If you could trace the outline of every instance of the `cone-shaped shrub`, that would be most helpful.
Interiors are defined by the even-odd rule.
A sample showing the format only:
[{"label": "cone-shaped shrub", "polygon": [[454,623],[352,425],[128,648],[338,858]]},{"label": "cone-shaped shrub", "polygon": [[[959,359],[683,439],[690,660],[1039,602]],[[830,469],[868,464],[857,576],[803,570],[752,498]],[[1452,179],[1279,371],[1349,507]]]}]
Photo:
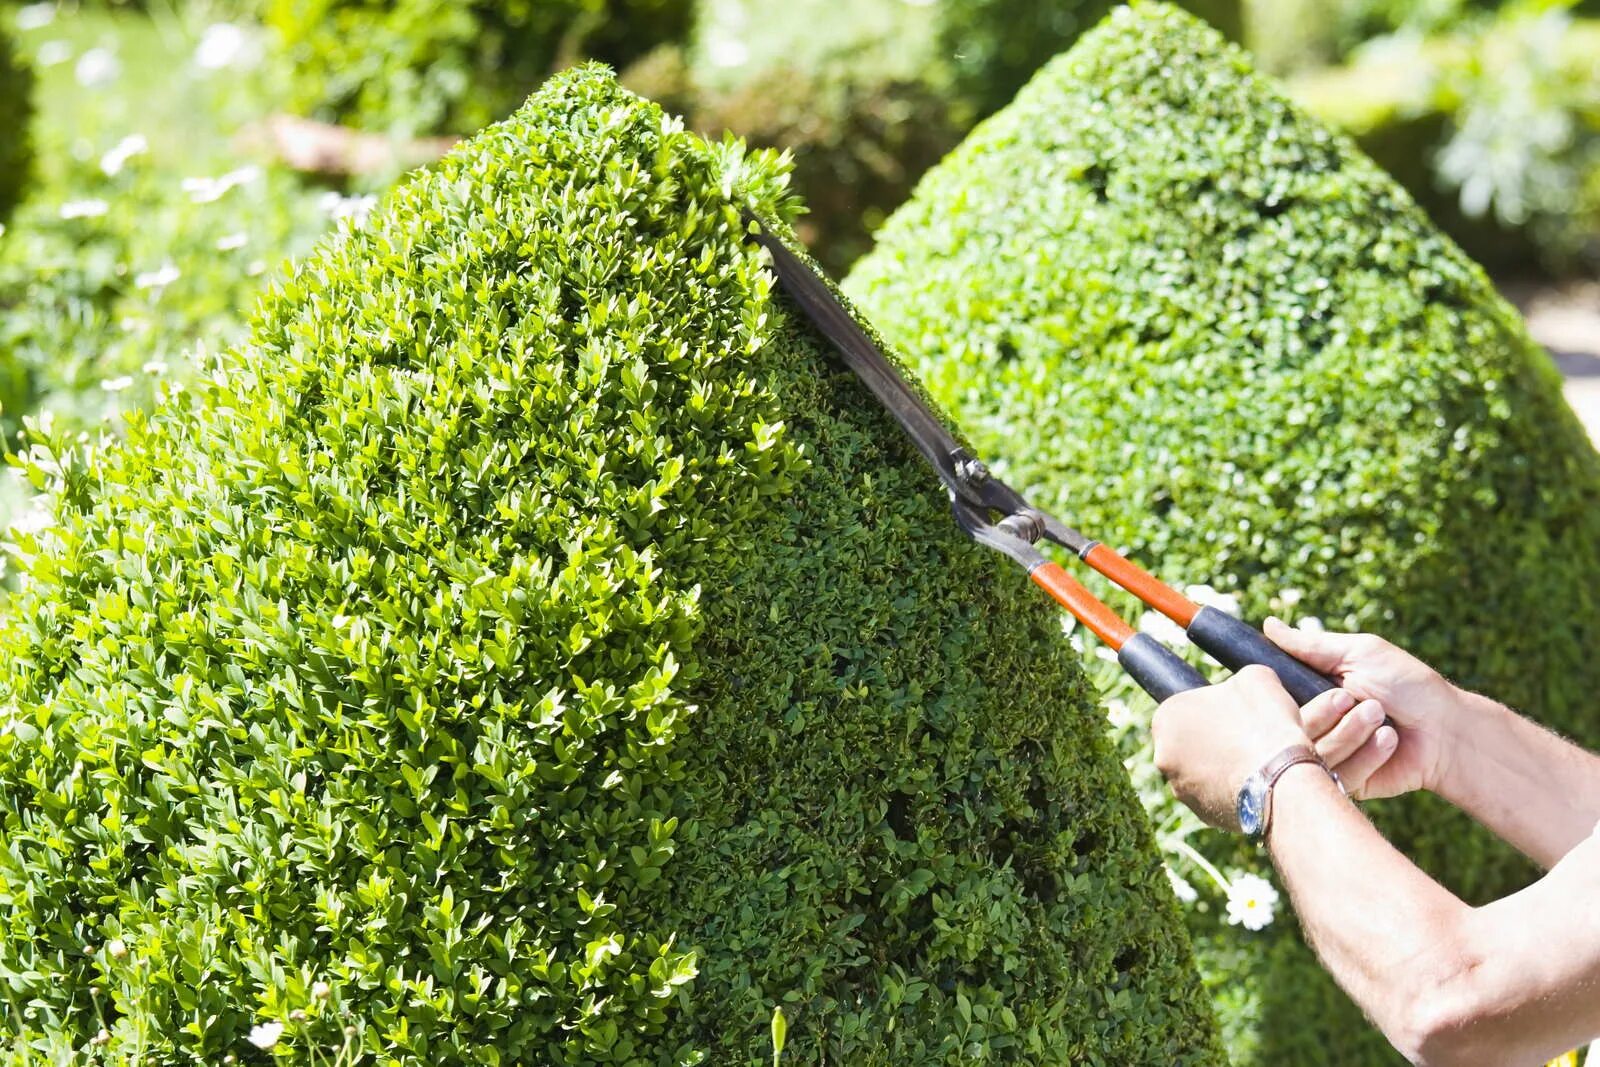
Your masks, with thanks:
[{"label": "cone-shaped shrub", "polygon": [[[1040,501],[1169,578],[1239,592],[1248,615],[1294,611],[1387,635],[1452,675],[1590,743],[1600,741],[1593,696],[1600,682],[1600,463],[1561,396],[1554,368],[1480,270],[1434,229],[1403,192],[1343,139],[1300,114],[1213,31],[1173,8],[1151,3],[1122,10],[1082,40],[927,178],[847,285],[941,400],[957,409],[979,448]],[[1318,1064],[1392,1063],[1393,1055],[1354,1012],[1283,923],[1264,933],[1222,936],[1209,963],[1243,1062]],[[1372,806],[1399,844],[1475,902],[1514,889],[1531,875],[1523,861],[1429,797]],[[1216,858],[1246,861],[1218,834]],[[1216,932],[1216,910],[1194,921]]]},{"label": "cone-shaped shrub", "polygon": [[775,297],[760,255],[743,238],[740,207],[788,212],[776,163],[686,135],[598,68],[565,75],[305,262],[265,305],[251,339],[98,459],[42,450],[31,471],[59,484],[58,524],[19,547],[29,575],[4,617],[0,951],[14,1035],[62,1058],[108,1028],[107,1062],[220,1063],[260,1024],[297,1059],[354,1046],[352,1062],[406,1064],[768,1063],[774,1007],[788,1018],[788,1063],[910,1064],[1002,1060],[1163,1064],[1217,1062],[1210,1016],[1145,821],[1054,617],[1023,579],[956,532],[932,475],[812,330]]},{"label": "cone-shaped shrub", "polygon": [[0,25],[0,226],[4,225],[22,196],[32,164],[30,125],[31,114],[32,74],[17,56],[8,30]]}]

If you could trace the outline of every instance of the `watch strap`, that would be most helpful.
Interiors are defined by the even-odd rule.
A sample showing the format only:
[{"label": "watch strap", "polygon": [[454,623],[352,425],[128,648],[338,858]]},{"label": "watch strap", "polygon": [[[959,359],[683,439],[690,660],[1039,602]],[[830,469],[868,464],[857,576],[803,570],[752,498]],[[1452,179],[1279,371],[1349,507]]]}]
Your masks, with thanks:
[{"label": "watch strap", "polygon": [[[1262,818],[1258,837],[1264,840],[1270,830],[1272,816],[1274,784],[1291,767],[1304,763],[1314,763],[1339,781],[1310,744],[1298,743],[1286,748],[1267,761],[1256,774],[1263,782]],[[1344,786],[1340,783],[1341,793]]]}]

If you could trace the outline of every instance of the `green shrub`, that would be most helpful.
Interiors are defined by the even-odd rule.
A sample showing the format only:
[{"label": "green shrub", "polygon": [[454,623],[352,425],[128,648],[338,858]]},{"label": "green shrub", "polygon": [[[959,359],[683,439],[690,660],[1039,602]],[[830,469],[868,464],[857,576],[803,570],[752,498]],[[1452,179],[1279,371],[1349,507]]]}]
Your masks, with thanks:
[{"label": "green shrub", "polygon": [[1021,577],[956,532],[930,472],[819,338],[774,297],[737,206],[788,213],[775,161],[684,133],[596,67],[564,74],[515,114],[400,188],[365,224],[326,243],[265,304],[248,342],[147,419],[132,416],[126,443],[85,459],[68,440],[35,446],[28,472],[56,490],[56,524],[17,544],[28,575],[2,619],[0,949],[12,1033],[42,1056],[189,1064],[241,1051],[251,1026],[284,1025],[278,1049],[306,1062],[313,1047],[383,1064],[767,1063],[769,1019],[780,1003],[789,1021],[788,1061],[885,1064],[1036,1060],[1160,1065],[1220,1063],[1208,1011],[1142,815],[1052,613]]},{"label": "green shrub", "polygon": [[687,30],[693,0],[271,0],[256,0],[289,71],[287,104],[299,114],[402,135],[470,132],[509,113],[548,74],[581,59],[594,58],[619,66],[632,62],[660,43],[680,39]]},{"label": "green shrub", "polygon": [[[1173,8],[1148,3],[1120,12],[1049,69],[925,180],[845,286],[909,358],[936,398],[957,410],[979,449],[1040,500],[1174,581],[1205,583],[1239,597],[1248,616],[1295,611],[1386,634],[1459,679],[1593,745],[1600,737],[1592,707],[1600,669],[1592,650],[1600,643],[1600,462],[1561,397],[1557,373],[1480,270],[1432,227],[1404,192],[1341,137],[1302,115],[1216,34]],[[1214,893],[1190,912],[1236,1062],[1298,1065],[1392,1063],[1395,1055],[1331,984],[1285,922],[1256,935],[1227,929]],[[1483,901],[1521,886],[1532,874],[1524,862],[1431,797],[1371,805],[1400,846],[1469,900]],[[1148,803],[1180,873],[1205,870],[1184,851],[1197,843],[1216,869],[1262,867],[1255,850],[1225,835],[1193,832],[1148,766],[1148,750],[1137,758]]]},{"label": "green shrub", "polygon": [[30,130],[32,83],[31,73],[16,55],[7,28],[0,23],[0,228],[4,225],[24,193],[32,167],[32,142]]},{"label": "green shrub", "polygon": [[[863,0],[847,5],[821,0],[773,4],[758,0],[702,0],[688,66],[698,99],[691,118],[703,130],[731,129],[756,143],[790,150],[796,158],[795,181],[814,213],[802,232],[827,266],[843,269],[869,246],[871,232],[908,194],[921,174],[940,159],[981,118],[1004,105],[1036,70],[1108,10],[1114,0],[953,0],[929,6],[894,0]],[[1231,29],[1238,25],[1238,0],[1197,0],[1193,6]]]}]

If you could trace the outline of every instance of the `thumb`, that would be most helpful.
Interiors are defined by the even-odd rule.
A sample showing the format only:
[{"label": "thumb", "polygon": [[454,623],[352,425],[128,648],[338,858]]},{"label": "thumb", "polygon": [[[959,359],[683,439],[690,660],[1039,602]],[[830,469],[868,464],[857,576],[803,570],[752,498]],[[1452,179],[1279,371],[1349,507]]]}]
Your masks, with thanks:
[{"label": "thumb", "polygon": [[1289,626],[1277,617],[1268,617],[1263,628],[1265,635],[1277,646],[1308,665],[1326,673],[1339,674],[1348,667],[1348,656],[1354,650],[1353,643],[1357,635],[1303,630]]}]

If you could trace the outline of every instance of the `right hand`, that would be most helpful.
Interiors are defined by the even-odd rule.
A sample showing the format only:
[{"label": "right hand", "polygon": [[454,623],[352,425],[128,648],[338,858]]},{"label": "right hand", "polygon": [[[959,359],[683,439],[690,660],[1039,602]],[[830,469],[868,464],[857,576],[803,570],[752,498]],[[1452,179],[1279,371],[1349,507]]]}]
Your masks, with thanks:
[{"label": "right hand", "polygon": [[[1272,617],[1263,628],[1267,637],[1289,654],[1330,676],[1358,702],[1376,701],[1388,715],[1391,724],[1379,727],[1349,763],[1359,781],[1339,770],[1347,789],[1359,799],[1380,799],[1424,788],[1435,792],[1447,773],[1452,719],[1462,706],[1462,694],[1436,671],[1402,649],[1375,635],[1316,632],[1293,628]],[[1308,719],[1321,710],[1338,710],[1342,705],[1314,701],[1305,708]],[[1307,721],[1306,728],[1314,738],[1327,731],[1332,724]],[[1386,745],[1393,753],[1385,758],[1382,752]]]}]

